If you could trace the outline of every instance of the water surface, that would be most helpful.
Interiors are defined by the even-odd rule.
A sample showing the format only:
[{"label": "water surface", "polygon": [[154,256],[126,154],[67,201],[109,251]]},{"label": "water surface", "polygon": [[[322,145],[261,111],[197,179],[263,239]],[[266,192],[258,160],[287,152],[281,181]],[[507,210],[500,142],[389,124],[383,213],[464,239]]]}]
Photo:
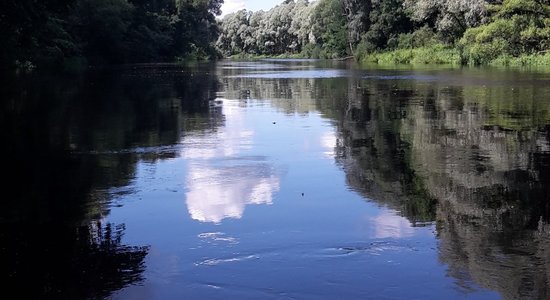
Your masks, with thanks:
[{"label": "water surface", "polygon": [[550,230],[548,224],[550,216],[550,73],[514,70],[441,68],[403,69],[356,68],[347,64],[307,60],[268,60],[256,62],[222,62],[190,68],[172,65],[129,66],[112,70],[98,70],[70,78],[31,76],[3,83],[2,136],[6,175],[1,220],[3,279],[23,297],[46,298],[183,299],[544,299],[550,296]]}]

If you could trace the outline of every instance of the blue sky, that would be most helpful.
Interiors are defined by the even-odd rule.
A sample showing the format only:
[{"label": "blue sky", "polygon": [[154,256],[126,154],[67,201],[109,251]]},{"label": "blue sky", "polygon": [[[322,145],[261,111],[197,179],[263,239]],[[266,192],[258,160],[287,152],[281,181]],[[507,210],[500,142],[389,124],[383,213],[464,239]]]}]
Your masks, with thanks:
[{"label": "blue sky", "polygon": [[232,12],[234,12],[244,8],[245,9],[253,11],[262,10],[268,10],[273,7],[283,2],[283,0],[224,0],[224,3],[222,7],[222,16]]}]

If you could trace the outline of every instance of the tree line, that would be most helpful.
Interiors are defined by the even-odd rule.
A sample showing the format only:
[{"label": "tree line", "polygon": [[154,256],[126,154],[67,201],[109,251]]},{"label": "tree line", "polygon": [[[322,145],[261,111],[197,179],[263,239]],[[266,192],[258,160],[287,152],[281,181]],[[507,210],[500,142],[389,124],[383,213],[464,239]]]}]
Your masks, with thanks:
[{"label": "tree line", "polygon": [[15,66],[32,67],[36,65],[85,64],[97,65],[142,62],[156,62],[171,61],[192,57],[209,58],[218,54],[212,43],[217,39],[218,29],[215,17],[221,13],[220,8],[224,0],[51,0],[47,1],[25,0],[5,0],[0,3],[0,65],[6,67]]},{"label": "tree line", "polygon": [[[242,10],[224,17],[219,24],[221,32],[216,44],[224,55],[293,55],[299,57],[324,58],[338,58],[352,55],[359,59],[384,58],[376,54],[383,52],[426,48],[430,51],[418,52],[431,60],[443,55],[442,61],[464,64],[486,64],[498,59],[504,60],[527,55],[544,55],[550,48],[550,0],[337,0],[286,0],[268,11],[253,12]],[[392,58],[398,62],[411,62],[416,52],[410,51],[392,53]]]},{"label": "tree line", "polygon": [[4,70],[11,67],[30,68],[43,65],[57,66],[104,65],[143,62],[170,62],[194,58],[205,59],[237,55],[292,56],[314,58],[340,58],[352,56],[361,61],[405,63],[418,62],[424,63],[487,64],[497,61],[506,64],[519,58],[535,60],[542,58],[543,63],[550,64],[550,0],[316,0],[285,0],[279,5],[267,11],[238,11],[217,20],[223,0],[5,0],[0,3],[0,65]]}]

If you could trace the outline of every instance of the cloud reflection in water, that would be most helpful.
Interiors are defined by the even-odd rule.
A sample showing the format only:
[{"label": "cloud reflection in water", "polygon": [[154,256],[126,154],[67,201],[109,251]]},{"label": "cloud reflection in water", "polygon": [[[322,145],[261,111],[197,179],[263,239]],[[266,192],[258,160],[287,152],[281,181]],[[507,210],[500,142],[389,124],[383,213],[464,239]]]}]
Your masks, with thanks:
[{"label": "cloud reflection in water", "polygon": [[214,132],[204,133],[187,137],[184,142],[185,146],[182,155],[190,162],[188,170],[186,185],[187,186],[186,203],[191,218],[203,222],[219,223],[226,218],[241,219],[246,205],[253,204],[273,204],[273,194],[280,189],[280,181],[277,170],[268,162],[266,157],[246,155],[246,152],[252,149],[254,132],[247,129],[245,122],[245,111],[232,101],[224,100],[223,113],[225,117],[225,126]]},{"label": "cloud reflection in water", "polygon": [[383,210],[379,214],[371,219],[372,224],[374,229],[373,236],[375,238],[400,238],[409,237],[414,235],[414,229],[411,224],[406,218],[396,215],[393,211]]}]

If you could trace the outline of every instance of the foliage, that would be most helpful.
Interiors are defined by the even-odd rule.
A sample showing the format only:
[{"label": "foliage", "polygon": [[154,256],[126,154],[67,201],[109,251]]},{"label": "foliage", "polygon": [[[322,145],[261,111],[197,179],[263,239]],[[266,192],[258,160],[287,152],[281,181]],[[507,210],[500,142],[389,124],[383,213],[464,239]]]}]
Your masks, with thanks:
[{"label": "foliage", "polygon": [[467,30],[461,39],[459,45],[463,50],[463,62],[474,65],[488,64],[500,57],[500,61],[505,57],[518,57],[522,55],[534,55],[543,53],[550,49],[550,4],[544,4],[540,1],[534,0],[504,0],[501,5],[495,5],[491,8],[495,11],[494,19],[491,23]]},{"label": "foliage", "polygon": [[515,57],[508,55],[502,55],[491,61],[489,64],[495,66],[518,67],[533,66],[550,67],[550,53],[547,52],[546,54],[532,54],[522,55]]},{"label": "foliage", "polygon": [[[353,55],[357,61],[386,63],[427,64],[439,63],[448,64],[473,64],[522,65],[545,64],[547,52],[550,48],[550,5],[541,0],[352,0],[320,0],[310,3],[305,0],[289,0],[266,12],[252,12],[242,11],[228,16],[221,21],[222,34],[216,46],[227,55],[264,55],[273,56],[288,55],[316,58],[336,58]],[[286,12],[283,18],[280,12]]]},{"label": "foliage", "polygon": [[372,1],[371,10],[369,13],[369,22],[367,28],[368,28],[362,39],[365,43],[367,50],[372,51],[386,49],[397,38],[399,34],[410,32],[412,28],[412,21],[406,16],[402,0],[388,0],[386,1]]},{"label": "foliage", "polygon": [[262,11],[252,13],[244,10],[225,16],[220,23],[220,29],[221,33],[216,44],[220,51],[226,55],[239,55],[243,53],[248,54],[277,56],[282,55],[297,55],[302,52],[302,56],[321,58],[333,58],[347,55],[347,44],[346,19],[342,12],[342,5],[340,0],[326,0],[310,3],[306,0],[291,1],[282,3],[266,12]]},{"label": "foliage", "polygon": [[225,16],[219,24],[220,28],[220,35],[217,41],[216,45],[220,51],[226,55],[233,55],[243,53],[261,55],[259,54],[277,55],[288,53],[298,53],[302,51],[303,47],[315,39],[312,32],[312,23],[313,13],[315,5],[310,4],[307,0],[299,0],[297,1],[286,1],[266,12],[260,11],[254,13],[244,10],[239,11]]},{"label": "foliage", "polygon": [[383,64],[449,64],[456,65],[460,64],[461,60],[460,52],[456,49],[442,44],[435,44],[435,45],[409,49],[400,49],[378,53],[373,53],[366,55],[363,59],[364,62]]},{"label": "foliage", "polygon": [[124,225],[117,225],[110,223],[102,223],[98,221],[88,225],[76,226],[65,226],[57,224],[23,225],[3,225],[0,234],[2,241],[2,261],[3,269],[6,275],[2,278],[8,292],[17,293],[19,297],[27,299],[103,299],[108,298],[114,292],[132,284],[138,284],[144,280],[143,273],[145,269],[144,261],[149,251],[149,247],[139,247],[127,245],[121,241],[125,230]]},{"label": "foliage", "polygon": [[0,52],[0,63],[9,67],[28,66],[61,65],[68,62],[72,66],[88,62],[94,64],[110,64],[142,62],[172,61],[178,57],[188,57],[192,55],[204,57],[211,57],[217,55],[212,43],[217,37],[217,25],[214,16],[220,14],[221,0],[59,0],[45,1],[23,0],[5,0],[0,5],[0,33],[4,44]]},{"label": "foliage", "polygon": [[63,17],[68,11],[70,1],[66,0],[48,1],[14,0],[0,1],[0,37],[2,46],[0,50],[0,64],[4,66],[27,65],[34,65],[48,57],[55,64],[63,57],[72,55],[79,50],[72,37],[68,34],[65,21]]},{"label": "foliage", "polygon": [[475,65],[490,64],[505,65],[544,64],[550,47],[550,3],[545,0],[319,0],[285,0],[270,10],[254,12],[243,10],[228,15],[217,21],[215,16],[220,14],[221,0],[58,0],[46,1],[24,0],[7,0],[0,3],[0,34],[3,46],[0,50],[0,64],[26,71],[45,65],[63,65],[68,70],[89,64],[97,65],[142,62],[155,62],[214,58],[219,55],[243,57],[262,56],[306,57],[331,59],[352,56],[359,60],[399,63],[458,63]]},{"label": "foliage", "polygon": [[384,49],[387,45],[388,41],[396,38],[399,33],[410,31],[411,22],[407,17],[401,0],[375,1],[359,1],[321,0],[310,3],[306,0],[292,1],[288,0],[266,12],[261,11],[252,13],[245,10],[228,15],[220,22],[221,34],[216,45],[225,55],[233,55],[242,53],[276,55],[291,53],[295,54],[301,52],[303,56],[319,58],[336,58],[354,54],[354,47],[363,40],[370,50]]},{"label": "foliage", "polygon": [[347,43],[346,20],[345,16],[343,14],[343,7],[341,1],[337,0],[326,0],[320,2],[316,7],[313,13],[313,27],[312,29],[316,44],[321,46],[320,57],[323,58],[334,58],[346,56]]},{"label": "foliage", "polygon": [[368,27],[369,23],[369,13],[372,9],[371,1],[353,0],[343,0],[343,9],[345,13],[347,20],[348,42],[352,44],[356,44],[360,42],[362,36]]},{"label": "foliage", "polygon": [[398,49],[407,49],[425,47],[435,44],[440,43],[436,35],[431,28],[426,25],[411,33],[406,33],[400,34],[395,40],[391,40],[387,43],[389,48]]},{"label": "foliage", "polygon": [[411,16],[412,20],[425,24],[435,29],[441,34],[445,41],[450,42],[460,38],[463,33],[469,28],[480,25],[487,21],[487,12],[486,7],[487,1],[479,0],[405,0],[404,4]]},{"label": "foliage", "polygon": [[71,16],[75,35],[79,41],[83,48],[83,53],[93,61],[96,62],[103,60],[108,63],[115,63],[124,59],[125,37],[132,21],[132,16],[134,12],[134,6],[124,0],[82,0],[75,3]]}]

